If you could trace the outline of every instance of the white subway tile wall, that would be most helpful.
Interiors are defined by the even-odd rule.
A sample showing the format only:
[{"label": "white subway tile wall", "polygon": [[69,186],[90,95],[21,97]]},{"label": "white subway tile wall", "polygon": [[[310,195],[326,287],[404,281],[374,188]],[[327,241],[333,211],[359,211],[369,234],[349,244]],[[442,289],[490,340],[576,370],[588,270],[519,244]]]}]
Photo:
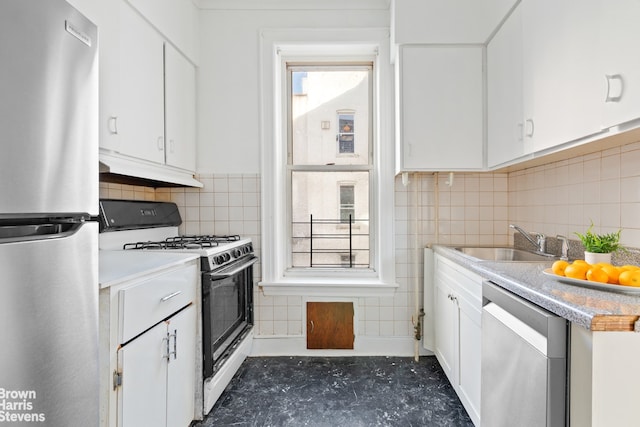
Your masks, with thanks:
[{"label": "white subway tile wall", "polygon": [[[516,223],[528,230],[541,232],[551,236],[562,234],[575,239],[574,231],[583,232],[592,221],[598,231],[609,232],[622,228],[622,242],[629,246],[640,247],[640,142],[620,147],[510,173],[455,173],[450,186],[450,174],[415,173],[409,175],[409,183],[405,188],[399,175],[395,183],[395,230],[396,274],[399,287],[393,298],[358,298],[358,331],[359,336],[412,336],[416,297],[422,306],[423,254],[422,248],[429,244],[506,245],[513,241],[509,223]],[[196,176],[204,185],[203,189],[167,188],[152,189],[144,187],[100,183],[100,196],[112,198],[173,201],[178,205],[184,222],[180,229],[180,233],[237,234],[252,237],[259,257],[260,253],[260,174],[209,174]],[[256,289],[255,297],[256,333],[263,336],[304,336],[303,313],[304,298],[299,296],[283,297],[266,297]],[[256,281],[260,280],[260,264],[255,269]]]}]

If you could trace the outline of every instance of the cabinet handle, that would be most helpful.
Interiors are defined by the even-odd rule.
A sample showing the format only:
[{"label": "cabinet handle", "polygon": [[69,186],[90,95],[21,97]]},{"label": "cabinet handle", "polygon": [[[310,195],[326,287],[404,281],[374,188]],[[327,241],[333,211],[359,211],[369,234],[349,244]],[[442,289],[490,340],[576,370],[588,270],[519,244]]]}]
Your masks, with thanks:
[{"label": "cabinet handle", "polygon": [[173,354],[175,361],[177,358],[177,329],[174,329],[174,334],[170,335],[169,336],[169,337],[173,337],[173,352],[169,352],[168,355],[169,355],[168,359],[170,359],[170,355]]},{"label": "cabinet handle", "polygon": [[313,333],[315,328],[315,326],[313,320],[310,321],[311,327],[311,329],[309,333]]},{"label": "cabinet handle", "polygon": [[159,138],[158,136],[157,143],[158,149],[159,151],[163,151],[164,149],[164,139],[161,135]]},{"label": "cabinet handle", "polygon": [[165,359],[166,357],[167,363],[170,363],[170,345],[169,340],[170,342],[170,336],[168,332],[167,333],[166,338],[163,338],[163,345],[166,341],[166,347],[165,345],[166,352],[163,356],[163,359]]},{"label": "cabinet handle", "polygon": [[160,302],[164,302],[172,298],[181,294],[183,292],[181,291],[176,291],[172,293],[161,298]]},{"label": "cabinet handle", "polygon": [[[607,86],[607,92],[605,100],[605,103],[612,102],[620,102],[624,89],[624,81],[622,75],[618,74],[611,75],[605,75]],[[616,95],[611,95],[613,91]]]},{"label": "cabinet handle", "polygon": [[110,116],[108,120],[108,124],[109,132],[114,135],[118,135],[118,131],[117,124],[118,117],[116,116]]},{"label": "cabinet handle", "polygon": [[525,122],[525,137],[529,137],[529,138],[533,137],[535,129],[534,123],[534,119],[526,119]]},{"label": "cabinet handle", "polygon": [[174,140],[172,139],[169,140],[170,152],[173,153],[174,151]]}]

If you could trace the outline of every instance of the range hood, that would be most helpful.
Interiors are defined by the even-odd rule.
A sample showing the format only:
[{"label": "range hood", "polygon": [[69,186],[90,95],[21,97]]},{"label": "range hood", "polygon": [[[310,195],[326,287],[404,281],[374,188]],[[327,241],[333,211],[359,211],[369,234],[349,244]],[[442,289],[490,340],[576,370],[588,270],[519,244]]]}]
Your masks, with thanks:
[{"label": "range hood", "polygon": [[203,184],[194,178],[192,174],[187,171],[142,160],[134,159],[114,153],[100,151],[99,162],[100,181],[126,184],[147,186],[156,188],[161,187],[191,187],[202,188]]}]

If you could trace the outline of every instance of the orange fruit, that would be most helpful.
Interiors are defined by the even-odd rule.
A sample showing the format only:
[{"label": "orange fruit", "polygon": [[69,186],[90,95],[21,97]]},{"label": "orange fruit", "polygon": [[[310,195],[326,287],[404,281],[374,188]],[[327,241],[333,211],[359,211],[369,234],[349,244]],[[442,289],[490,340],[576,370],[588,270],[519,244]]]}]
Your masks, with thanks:
[{"label": "orange fruit", "polygon": [[587,279],[586,278],[586,274],[589,269],[589,265],[585,263],[583,264],[574,262],[566,267],[564,271],[566,277],[583,280]]},{"label": "orange fruit", "polygon": [[[587,280],[595,282],[604,283],[608,283],[609,277],[605,271],[601,267],[593,266],[587,271],[586,276]],[[639,284],[640,287],[640,281]]]},{"label": "orange fruit", "polygon": [[582,264],[591,265],[589,264],[584,260],[578,259],[573,261],[573,264]]},{"label": "orange fruit", "polygon": [[558,260],[553,263],[552,268],[553,273],[560,276],[565,276],[565,272],[564,274],[565,268],[570,264],[566,261],[562,260]]},{"label": "orange fruit", "polygon": [[631,276],[632,276],[634,272],[630,270],[625,270],[620,273],[618,278],[618,282],[620,285],[629,286],[631,282]]},{"label": "orange fruit", "polygon": [[634,272],[633,270],[630,278],[629,286],[636,287],[640,287],[640,270],[635,270]]},{"label": "orange fruit", "polygon": [[609,284],[618,284],[620,272],[621,272],[618,268],[609,264],[602,266],[601,268],[608,276],[609,280],[608,281]]},{"label": "orange fruit", "polygon": [[623,271],[627,270],[631,271],[634,271],[640,269],[640,266],[632,265],[624,265],[620,267],[619,268]]}]

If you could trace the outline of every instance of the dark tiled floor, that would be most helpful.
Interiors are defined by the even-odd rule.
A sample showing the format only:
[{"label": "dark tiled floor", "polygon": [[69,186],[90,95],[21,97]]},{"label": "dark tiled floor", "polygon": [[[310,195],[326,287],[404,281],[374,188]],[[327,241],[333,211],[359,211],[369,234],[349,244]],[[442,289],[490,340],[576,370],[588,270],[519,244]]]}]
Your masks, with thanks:
[{"label": "dark tiled floor", "polygon": [[434,357],[421,357],[418,363],[411,358],[389,357],[256,357],[245,361],[206,419],[192,427],[231,426],[315,426],[343,426],[347,427],[370,426],[474,426]]}]

